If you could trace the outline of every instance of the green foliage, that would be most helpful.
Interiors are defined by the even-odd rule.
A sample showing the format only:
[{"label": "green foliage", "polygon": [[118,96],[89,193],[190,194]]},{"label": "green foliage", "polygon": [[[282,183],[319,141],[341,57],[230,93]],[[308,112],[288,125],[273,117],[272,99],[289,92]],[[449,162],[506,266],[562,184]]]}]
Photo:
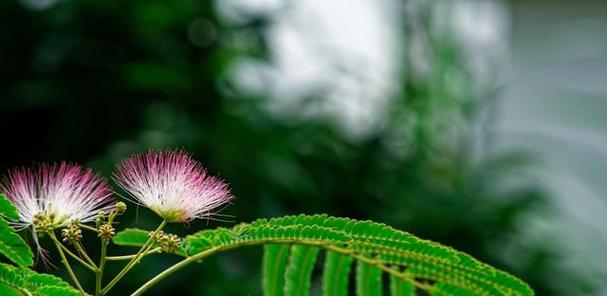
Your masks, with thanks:
[{"label": "green foliage", "polygon": [[318,248],[304,245],[293,245],[291,248],[291,254],[289,260],[289,262],[284,275],[285,279],[284,294],[291,296],[305,296],[309,295],[312,274],[319,250]]},{"label": "green foliage", "polygon": [[382,275],[382,270],[372,265],[367,264],[362,262],[358,262],[356,270],[356,294],[359,296],[383,296]]},{"label": "green foliage", "polygon": [[415,292],[415,287],[411,284],[402,280],[397,277],[391,275],[390,278],[390,292],[391,296],[412,296],[416,295]]},{"label": "green foliage", "polygon": [[328,296],[344,296],[348,295],[348,283],[351,266],[353,259],[350,257],[331,251],[327,251],[326,254],[323,276],[323,295]]},{"label": "green foliage", "polygon": [[263,270],[263,283],[262,281],[264,295],[269,296],[279,296],[283,295],[284,281],[284,276],[289,258],[290,252],[290,245],[270,244],[264,245]]},{"label": "green foliage", "polygon": [[123,230],[116,234],[116,235],[113,239],[113,243],[117,245],[126,246],[142,247],[146,243],[150,237],[149,235],[149,231],[133,228],[128,228]]},{"label": "green foliage", "polygon": [[12,204],[4,195],[0,194],[0,217],[10,220],[17,220],[19,219],[19,215],[16,208],[12,205]]},{"label": "green foliage", "polygon": [[1,295],[25,295],[48,296],[64,296],[81,295],[78,291],[59,278],[48,274],[40,274],[26,268],[20,267],[16,267],[0,263],[0,289]]},{"label": "green foliage", "polygon": [[16,234],[13,228],[9,226],[5,218],[13,220],[17,220],[19,217],[16,209],[8,199],[1,195],[0,196],[0,253],[19,266],[29,266],[33,265],[33,253],[27,244],[20,236]]},{"label": "green foliage", "polygon": [[[445,295],[455,291],[459,293],[501,295],[530,295],[534,294],[528,285],[515,277],[481,262],[466,254],[430,241],[420,239],[410,234],[379,223],[332,217],[325,215],[299,215],[257,220],[249,224],[240,224],[231,229],[221,228],[214,230],[203,230],[186,238],[188,255],[201,257],[217,252],[247,245],[281,244],[292,245],[291,255],[285,273],[285,291],[289,296],[297,292],[307,296],[309,285],[309,280],[318,247],[347,256],[357,261],[357,292],[361,295],[376,295],[381,292],[381,283],[382,271],[390,274],[392,281],[399,279],[431,294]],[[284,264],[284,260],[273,255],[277,250],[272,246],[264,261],[264,271],[271,273],[264,276],[265,291],[277,291],[266,289],[273,284],[267,282],[271,278],[275,278],[279,267],[266,268],[273,264],[277,265]],[[333,263],[327,263],[329,269],[344,274],[343,268],[335,268]],[[394,293],[406,287],[393,283]],[[277,262],[271,261],[272,257],[283,261]],[[325,274],[325,279],[330,275]]]},{"label": "green foliage", "polygon": [[[116,235],[113,239],[113,243],[117,245],[123,246],[142,247],[147,241],[150,238],[149,233],[150,231],[143,230],[135,228],[128,228],[123,230],[116,234]],[[182,247],[180,247],[173,253],[181,256],[185,256],[187,251]],[[158,246],[157,244],[154,246]]]},{"label": "green foliage", "polygon": [[18,290],[12,287],[0,282],[0,295],[7,296],[22,296],[21,292]]}]

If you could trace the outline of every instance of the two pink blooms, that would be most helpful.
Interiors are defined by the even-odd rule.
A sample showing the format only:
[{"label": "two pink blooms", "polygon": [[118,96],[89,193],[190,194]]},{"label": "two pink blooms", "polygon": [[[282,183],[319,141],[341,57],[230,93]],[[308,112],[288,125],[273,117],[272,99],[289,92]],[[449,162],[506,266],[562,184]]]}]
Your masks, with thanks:
[{"label": "two pink blooms", "polygon": [[[219,206],[227,203],[233,198],[226,183],[215,177],[208,175],[202,165],[193,159],[187,153],[180,151],[161,151],[132,156],[119,164],[113,178],[130,196],[129,200],[149,208],[168,222],[188,222],[198,218],[212,217]],[[77,165],[63,163],[51,165],[45,164],[32,168],[13,169],[0,183],[0,190],[17,208],[20,218],[15,224],[23,229],[35,225],[35,218],[42,215],[50,217],[54,228],[62,227],[73,221],[78,221],[83,223],[95,221],[100,211],[108,212],[114,209],[113,191],[105,179],[92,171]]]}]

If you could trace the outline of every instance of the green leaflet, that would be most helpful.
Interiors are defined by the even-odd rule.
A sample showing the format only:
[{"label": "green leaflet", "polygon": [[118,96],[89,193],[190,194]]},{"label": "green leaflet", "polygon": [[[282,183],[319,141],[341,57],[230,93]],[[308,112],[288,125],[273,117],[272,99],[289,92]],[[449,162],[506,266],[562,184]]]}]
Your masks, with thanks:
[{"label": "green leaflet", "polygon": [[60,287],[56,287],[46,286],[48,287],[43,287],[37,290],[36,291],[36,295],[41,296],[81,296],[82,294],[78,291],[71,288]]},{"label": "green leaflet", "polygon": [[433,293],[433,295],[438,296],[450,296],[454,295],[463,296],[474,296],[479,295],[471,291],[465,290],[455,286],[443,283],[438,283],[435,287],[435,289]]},{"label": "green leaflet", "polygon": [[20,236],[16,234],[13,228],[9,226],[5,219],[18,220],[19,216],[17,211],[10,201],[0,194],[0,253],[19,266],[29,266],[33,265],[33,253],[27,244]]},{"label": "green leaflet", "polygon": [[17,220],[19,219],[19,215],[16,208],[13,205],[6,197],[1,194],[0,195],[0,217],[2,217],[9,220]]},{"label": "green leaflet", "polygon": [[358,262],[356,269],[356,296],[383,296],[382,275],[382,270],[376,267],[362,262]]},{"label": "green leaflet", "polygon": [[284,295],[295,296],[308,296],[311,284],[311,277],[318,253],[319,249],[314,247],[299,245],[293,245],[291,248],[291,253],[285,275]]},{"label": "green leaflet", "polygon": [[78,291],[59,278],[48,274],[40,274],[26,268],[15,267],[7,264],[0,263],[0,287],[0,291],[5,291],[3,290],[20,293],[16,295],[60,296],[82,295]]},{"label": "green leaflet", "polygon": [[[116,234],[116,235],[112,240],[114,244],[122,246],[127,246],[140,247],[144,245],[150,237],[149,235],[149,231],[133,228],[128,228]],[[182,246],[175,251],[175,254],[182,256],[186,256],[186,251]]]},{"label": "green leaflet", "polygon": [[393,296],[414,296],[416,295],[414,286],[408,282],[393,276],[390,276],[390,295]]},{"label": "green leaflet", "polygon": [[[379,223],[332,217],[325,215],[299,215],[268,219],[260,219],[248,224],[244,223],[231,228],[221,228],[213,230],[205,230],[186,237],[188,255],[195,256],[203,252],[204,256],[230,249],[250,245],[284,244],[323,248],[328,251],[338,253],[357,262],[357,271],[375,275],[380,275],[368,279],[381,279],[382,272],[388,273],[393,279],[397,278],[402,280],[391,285],[391,289],[402,294],[411,286],[431,294],[450,295],[452,290],[459,294],[518,295],[522,296],[535,295],[529,286],[517,278],[483,263],[464,253],[436,243],[418,238],[410,234]],[[359,284],[369,280],[365,277],[359,277]],[[372,295],[373,289],[365,288],[366,293]],[[374,268],[367,268],[362,263],[368,264]],[[325,270],[324,277],[332,273]],[[369,287],[369,283],[365,283],[365,287]],[[331,264],[329,268],[335,267]]]},{"label": "green leaflet", "polygon": [[349,276],[353,259],[345,255],[330,251],[326,251],[326,255],[323,276],[323,296],[348,296],[348,284]]},{"label": "green leaflet", "polygon": [[268,244],[264,246],[263,269],[263,281],[262,283],[264,295],[269,296],[279,296],[283,295],[284,284],[285,282],[284,277],[291,249],[290,245]]},{"label": "green leaflet", "polygon": [[0,283],[0,295],[5,296],[23,296],[23,295],[19,290],[12,287],[1,282]]},{"label": "green leaflet", "polygon": [[12,227],[10,227],[6,221],[0,218],[0,252],[10,260],[16,264],[20,266],[30,266],[34,264],[33,258],[33,254],[31,250],[24,240],[18,235],[14,231]]},{"label": "green leaflet", "polygon": [[129,246],[140,247],[144,245],[150,237],[147,231],[134,228],[127,228],[117,233],[113,239],[113,243],[117,245],[125,246]]}]

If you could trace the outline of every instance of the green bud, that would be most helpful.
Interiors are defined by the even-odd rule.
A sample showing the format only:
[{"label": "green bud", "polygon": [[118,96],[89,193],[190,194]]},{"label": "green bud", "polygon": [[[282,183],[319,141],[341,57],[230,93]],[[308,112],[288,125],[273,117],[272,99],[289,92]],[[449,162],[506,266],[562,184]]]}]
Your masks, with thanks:
[{"label": "green bud", "polygon": [[105,219],[106,215],[105,211],[99,211],[97,215],[97,219],[96,220],[97,222],[101,222]]},{"label": "green bud", "polygon": [[123,202],[119,202],[115,204],[115,209],[116,207],[117,212],[121,214],[125,212],[127,208],[127,205]]}]

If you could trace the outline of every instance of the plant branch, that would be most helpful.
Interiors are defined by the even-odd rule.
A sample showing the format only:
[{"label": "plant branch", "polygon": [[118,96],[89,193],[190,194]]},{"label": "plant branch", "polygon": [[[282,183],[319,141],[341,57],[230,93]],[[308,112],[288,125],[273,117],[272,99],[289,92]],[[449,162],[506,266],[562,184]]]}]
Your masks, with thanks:
[{"label": "plant branch", "polygon": [[429,291],[434,290],[433,286],[416,281],[404,273],[399,272],[386,266],[383,262],[362,256],[356,254],[350,250],[334,246],[322,241],[318,241],[294,239],[268,239],[262,240],[240,242],[229,245],[220,246],[209,249],[192,256],[186,258],[163,271],[147,282],[134,292],[130,296],[140,296],[157,283],[173,273],[194,262],[196,262],[205,257],[221,252],[245,246],[262,245],[267,243],[298,244],[313,246],[336,252],[348,256],[365,263],[375,266],[392,275],[410,283],[419,288]]},{"label": "plant branch", "polygon": [[66,247],[57,240],[56,237],[52,236],[53,241],[56,241],[56,246],[62,249],[64,252],[91,271],[96,272],[97,268],[89,264],[77,255],[72,252]]},{"label": "plant branch", "polygon": [[[105,258],[109,261],[114,261],[129,260],[135,257],[136,255],[137,254],[132,254],[132,255],[112,256],[108,256]],[[162,252],[162,249],[159,247],[152,249],[143,254],[142,257],[145,256]]]},{"label": "plant branch", "polygon": [[98,268],[97,267],[93,260],[89,257],[86,251],[80,242],[76,242],[74,245],[78,251],[93,268],[94,266],[94,268],[96,272]]},{"label": "plant branch", "polygon": [[99,266],[96,275],[95,296],[99,296],[102,295],[101,290],[101,289],[103,274],[107,257],[106,257],[108,241],[101,239],[101,250]]},{"label": "plant branch", "polygon": [[132,268],[137,263],[138,263],[144,253],[145,254],[153,245],[153,241],[156,236],[162,229],[167,223],[167,221],[163,220],[156,230],[150,235],[150,237],[138,252],[116,276],[101,290],[101,294],[105,294]]},{"label": "plant branch", "polygon": [[79,227],[93,232],[98,233],[98,229],[95,228],[84,224],[78,223],[78,225]]},{"label": "plant branch", "polygon": [[51,231],[50,236],[54,243],[59,253],[63,263],[65,267],[73,282],[83,295],[86,295],[86,293],[79,282],[68,261],[63,251],[63,245],[56,239],[55,235]]}]

